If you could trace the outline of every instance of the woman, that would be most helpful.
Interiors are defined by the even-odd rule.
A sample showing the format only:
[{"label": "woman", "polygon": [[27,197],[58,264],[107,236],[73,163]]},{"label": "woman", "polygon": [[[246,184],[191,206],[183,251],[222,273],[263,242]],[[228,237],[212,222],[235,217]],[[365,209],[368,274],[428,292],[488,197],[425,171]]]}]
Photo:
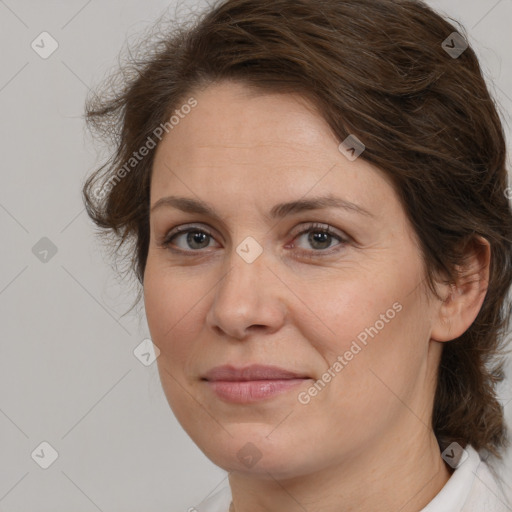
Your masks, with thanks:
[{"label": "woman", "polygon": [[159,349],[158,366],[164,392],[178,421],[206,456],[229,473],[229,486],[191,510],[215,512],[304,511],[512,511],[483,454],[500,457],[509,439],[495,388],[502,375],[500,353],[511,312],[505,298],[512,280],[512,215],[507,197],[506,148],[501,124],[475,55],[460,32],[421,2],[405,0],[226,0],[204,13],[196,23],[166,35],[140,62],[123,70],[123,86],[115,95],[88,103],[88,119],[100,133],[116,134],[116,150],[108,164],[91,176],[83,188],[89,216],[123,246],[140,283],[153,344]]}]

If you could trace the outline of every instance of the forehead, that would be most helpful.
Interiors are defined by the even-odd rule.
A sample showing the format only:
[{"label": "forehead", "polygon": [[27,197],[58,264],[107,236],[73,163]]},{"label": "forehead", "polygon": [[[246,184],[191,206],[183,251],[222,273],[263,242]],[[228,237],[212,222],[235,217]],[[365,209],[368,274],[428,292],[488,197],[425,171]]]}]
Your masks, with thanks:
[{"label": "forehead", "polygon": [[285,199],[292,200],[310,193],[339,193],[348,201],[364,203],[378,212],[386,205],[381,199],[383,194],[394,195],[393,190],[385,174],[361,158],[351,162],[338,150],[339,142],[327,123],[307,99],[297,94],[264,93],[256,92],[239,83],[223,82],[193,94],[198,105],[167,133],[158,147],[154,162],[151,188],[152,204],[169,192],[198,196],[202,198],[223,197],[251,200],[256,196],[276,203]]},{"label": "forehead", "polygon": [[[188,114],[165,136],[163,146],[170,146],[173,150],[187,153],[188,158],[200,157],[202,151],[217,150],[218,154],[231,152],[248,153],[256,146],[272,152],[288,152],[291,159],[295,153],[302,153],[301,158],[308,155],[312,150],[320,151],[328,148],[332,151],[336,149],[336,138],[325,121],[316,111],[315,107],[305,98],[297,94],[287,93],[265,93],[257,91],[237,82],[220,82],[194,94],[198,105]],[[257,153],[263,157],[265,153],[258,149]]]}]

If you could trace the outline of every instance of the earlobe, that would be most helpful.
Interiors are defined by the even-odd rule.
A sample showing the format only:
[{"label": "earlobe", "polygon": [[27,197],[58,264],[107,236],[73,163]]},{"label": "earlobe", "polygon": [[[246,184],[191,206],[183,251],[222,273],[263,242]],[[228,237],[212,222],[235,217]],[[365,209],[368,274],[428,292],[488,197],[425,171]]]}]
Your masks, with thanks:
[{"label": "earlobe", "polygon": [[450,341],[459,337],[469,328],[476,318],[481,308],[486,295],[489,279],[489,273],[491,252],[489,242],[482,237],[478,237],[468,244],[467,251],[464,255],[465,264],[457,267],[458,278],[456,283],[442,285],[440,293],[443,299],[438,301],[434,314],[431,335],[431,340],[442,342]]}]

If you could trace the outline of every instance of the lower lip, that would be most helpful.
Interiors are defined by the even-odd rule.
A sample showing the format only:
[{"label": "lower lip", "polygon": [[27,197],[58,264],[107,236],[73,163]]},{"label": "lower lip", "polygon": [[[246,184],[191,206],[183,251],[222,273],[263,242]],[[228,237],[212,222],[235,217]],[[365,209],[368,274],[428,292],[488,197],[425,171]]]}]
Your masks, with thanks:
[{"label": "lower lip", "polygon": [[239,403],[246,403],[258,401],[270,398],[295,388],[306,380],[301,378],[301,379],[262,380],[248,381],[208,381],[208,385],[220,398],[230,402]]}]

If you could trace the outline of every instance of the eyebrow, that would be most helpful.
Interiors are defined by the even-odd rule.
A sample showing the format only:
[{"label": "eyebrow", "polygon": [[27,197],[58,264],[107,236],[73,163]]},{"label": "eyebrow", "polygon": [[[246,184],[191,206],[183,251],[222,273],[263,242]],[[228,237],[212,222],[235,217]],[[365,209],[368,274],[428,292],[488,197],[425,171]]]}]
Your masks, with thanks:
[{"label": "eyebrow", "polygon": [[[289,202],[277,204],[269,211],[269,219],[280,219],[290,215],[312,210],[331,208],[340,208],[352,213],[354,213],[375,218],[375,215],[358,205],[338,197],[330,195],[306,199],[301,199]],[[162,207],[172,207],[187,213],[192,213],[205,215],[220,221],[221,220],[212,207],[207,203],[200,200],[186,197],[170,196],[159,199],[151,208],[151,213]]]}]

